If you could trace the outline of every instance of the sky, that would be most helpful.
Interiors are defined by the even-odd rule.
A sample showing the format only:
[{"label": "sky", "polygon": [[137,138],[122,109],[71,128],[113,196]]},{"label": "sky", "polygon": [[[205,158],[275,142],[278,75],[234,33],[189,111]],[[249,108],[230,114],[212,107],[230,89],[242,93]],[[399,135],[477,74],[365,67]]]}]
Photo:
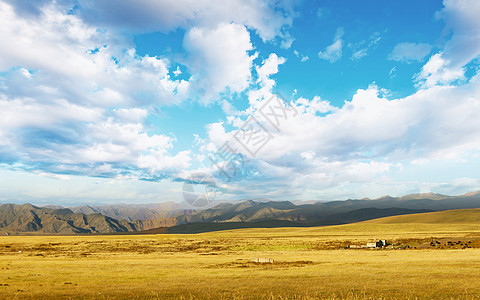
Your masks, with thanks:
[{"label": "sky", "polygon": [[[203,202],[257,198],[277,200],[336,200],[427,192],[457,195],[480,189],[480,2],[476,0],[413,1],[349,0],[332,1],[268,0],[260,1],[154,0],[50,0],[28,1],[0,0],[0,202],[68,205],[129,203],[188,202],[194,206],[202,206]],[[192,187],[201,197],[191,202]]]}]

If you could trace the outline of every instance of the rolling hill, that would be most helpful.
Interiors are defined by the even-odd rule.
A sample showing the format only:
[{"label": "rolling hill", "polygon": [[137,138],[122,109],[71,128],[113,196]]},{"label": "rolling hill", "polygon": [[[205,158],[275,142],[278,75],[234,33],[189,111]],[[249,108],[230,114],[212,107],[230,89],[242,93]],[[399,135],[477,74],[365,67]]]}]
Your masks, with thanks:
[{"label": "rolling hill", "polygon": [[425,224],[480,224],[480,209],[461,209],[459,210],[453,210],[433,212],[426,213],[422,213],[410,215],[402,215],[386,217],[362,222],[368,224],[416,224],[420,223]]},{"label": "rolling hill", "polygon": [[296,205],[288,201],[281,201],[257,202],[250,200],[238,203],[224,203],[211,208],[194,212],[190,215],[180,215],[176,217],[179,225],[193,223],[211,222],[216,223],[242,223],[263,222],[275,220],[304,224],[326,225],[341,224],[394,215],[468,208],[480,208],[480,191],[459,196],[449,196],[431,193],[421,194],[413,194],[401,197],[395,197],[385,196],[374,200],[368,199],[324,202]]},{"label": "rolling hill", "polygon": [[[246,213],[241,210],[238,215],[224,222],[218,221],[218,215],[212,218],[213,221],[179,223],[178,225],[157,231],[164,233],[197,233],[213,231],[247,228],[264,228],[287,227],[307,227],[333,225],[345,224],[389,216],[408,214],[413,214],[425,212],[427,210],[415,210],[396,208],[379,209],[375,208],[367,208],[355,210],[346,213],[334,214],[318,218],[314,215],[311,219],[300,217],[294,210],[290,211],[272,211],[269,217],[265,217],[267,209],[259,209],[261,217],[258,221],[249,217],[246,221],[242,221]],[[253,212],[253,216],[258,216],[259,214]],[[254,210],[250,208],[247,213]],[[240,220],[238,221],[230,221],[232,220]]]},{"label": "rolling hill", "polygon": [[148,204],[125,204],[103,205],[91,206],[93,205],[88,205],[73,207],[69,207],[74,213],[90,214],[99,213],[112,218],[120,220],[132,221],[141,220],[152,220],[175,217],[179,215],[187,215],[192,214],[195,210],[184,208],[181,205],[174,202],[164,202],[166,203]]},{"label": "rolling hill", "polygon": [[14,204],[2,204],[0,207],[0,231],[8,234],[25,233],[29,232],[40,233],[70,234],[89,233],[110,233],[136,231],[146,230],[153,228],[171,226],[175,220],[171,218],[130,222],[123,220],[120,221],[98,213],[88,214],[74,213],[72,210],[64,208],[58,209],[39,207],[29,204],[18,205]]},{"label": "rolling hill", "polygon": [[181,209],[176,203],[137,205],[81,206],[72,208],[52,207],[39,207],[28,204],[21,205],[11,204],[0,205],[0,231],[12,233],[23,233],[27,232],[68,234],[87,233],[145,232],[193,233],[228,229],[245,228],[302,227],[345,224],[392,216],[416,214],[435,211],[480,208],[480,191],[459,196],[448,196],[437,194],[414,194],[401,197],[386,196],[376,199],[348,200],[296,205],[288,201],[257,201],[249,200],[237,203],[222,203],[210,208],[196,211]]}]

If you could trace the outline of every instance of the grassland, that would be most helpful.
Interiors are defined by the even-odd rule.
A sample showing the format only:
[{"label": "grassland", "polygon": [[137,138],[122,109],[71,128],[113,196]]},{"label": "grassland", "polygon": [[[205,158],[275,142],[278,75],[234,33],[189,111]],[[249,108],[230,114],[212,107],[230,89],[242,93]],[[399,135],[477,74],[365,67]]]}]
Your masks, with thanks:
[{"label": "grassland", "polygon": [[[339,299],[480,299],[480,210],[457,211],[392,217],[348,225],[307,228],[245,229],[188,235],[178,235],[64,236],[0,236],[0,299],[40,298],[157,299],[312,299],[316,298]],[[373,238],[387,239],[403,250],[360,250],[345,249],[348,245],[365,243]],[[257,257],[266,257],[275,259],[274,264],[261,264],[250,261]],[[451,240],[470,246],[465,249],[447,243]],[[431,240],[440,241],[439,246],[429,247]]]}]

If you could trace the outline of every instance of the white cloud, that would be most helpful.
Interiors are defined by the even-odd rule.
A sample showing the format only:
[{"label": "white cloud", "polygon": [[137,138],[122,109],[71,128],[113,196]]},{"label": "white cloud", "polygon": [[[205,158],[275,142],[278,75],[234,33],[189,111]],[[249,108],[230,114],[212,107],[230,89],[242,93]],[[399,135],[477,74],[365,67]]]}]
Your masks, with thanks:
[{"label": "white cloud", "polygon": [[301,61],[301,62],[305,62],[309,60],[309,56],[308,55],[304,55],[300,54],[297,50],[294,50],[294,52],[295,56],[299,57]]},{"label": "white cloud", "polygon": [[60,180],[65,181],[71,180],[71,176],[59,174],[49,173],[44,172],[40,172],[36,171],[38,172],[33,172],[36,174],[43,177],[49,178],[56,179]]},{"label": "white cloud", "polygon": [[464,66],[476,58],[480,56],[480,20],[478,16],[480,13],[480,2],[473,0],[445,0],[443,9],[436,15],[446,22],[445,32],[453,35],[446,43],[443,51],[433,55],[415,78],[419,86],[424,88],[436,85],[450,84],[455,81],[464,79]]},{"label": "white cloud", "polygon": [[[9,46],[0,48],[0,71],[8,71],[22,65],[21,74],[25,75],[27,70],[30,76],[16,76],[15,72],[9,74],[8,91],[10,95],[27,95],[38,100],[45,94],[45,98],[58,97],[67,98],[70,102],[94,103],[98,105],[112,105],[116,103],[131,104],[163,103],[178,103],[184,99],[188,90],[188,82],[181,80],[171,80],[168,74],[169,60],[147,56],[139,57],[133,49],[126,48],[127,44],[120,44],[106,32],[84,24],[81,19],[73,15],[67,15],[52,4],[43,7],[41,16],[27,19],[17,15],[12,7],[5,3],[0,2],[0,39]],[[141,92],[144,96],[140,99],[137,95]],[[28,78],[29,84],[23,84]]]},{"label": "white cloud", "polygon": [[98,46],[95,39],[95,28],[84,25],[77,17],[62,14],[52,5],[44,6],[42,17],[29,19],[22,18],[16,14],[14,8],[4,2],[0,2],[0,36],[3,44],[9,47],[0,47],[0,70],[6,71],[12,67],[21,65],[30,69],[46,69],[67,75],[71,74],[87,76],[91,75],[91,64],[88,57],[85,53],[89,50]]},{"label": "white cloud", "polygon": [[[273,134],[273,138],[255,156],[256,163],[261,169],[263,183],[273,189],[298,189],[300,198],[310,193],[320,195],[319,187],[329,191],[330,195],[340,195],[343,187],[351,192],[353,185],[363,186],[384,180],[385,176],[400,172],[408,161],[429,161],[433,159],[454,162],[480,150],[480,119],[476,116],[480,108],[480,74],[468,83],[460,86],[436,86],[421,90],[408,97],[390,100],[379,96],[380,92],[376,86],[372,86],[365,90],[358,90],[351,101],[347,102],[340,108],[336,108],[319,97],[312,99],[299,98],[294,103],[299,113],[297,116],[282,121],[280,133],[273,129],[257,111],[252,113]],[[219,146],[228,140],[233,131],[227,131],[222,123],[216,123],[210,130],[212,142]],[[249,154],[238,144],[233,145],[245,155]],[[234,126],[242,127],[242,122],[236,122]],[[391,181],[389,187],[395,184]]]},{"label": "white cloud", "polygon": [[[277,198],[286,197],[274,192],[280,190],[291,199],[296,195],[302,199],[325,197],[380,196],[386,194],[400,195],[408,192],[433,191],[455,194],[478,188],[478,181],[449,174],[455,180],[443,183],[433,179],[423,181],[417,177],[409,181],[401,178],[401,174],[406,174],[421,164],[422,169],[430,168],[437,163],[442,166],[463,164],[473,154],[480,152],[480,121],[476,115],[480,108],[480,74],[475,75],[470,81],[465,78],[462,67],[479,53],[472,52],[469,59],[457,64],[453,62],[459,59],[446,51],[432,56],[416,78],[422,89],[407,97],[390,100],[382,96],[381,90],[373,85],[364,90],[360,90],[340,108],[335,108],[329,102],[316,97],[312,99],[298,98],[294,103],[299,113],[296,117],[283,121],[280,133],[271,127],[256,110],[260,107],[262,102],[272,96],[272,88],[276,83],[266,75],[264,81],[271,82],[258,90],[249,92],[251,108],[246,110],[243,115],[253,114],[273,135],[273,139],[266,144],[250,163],[261,171],[261,178],[252,177],[237,185],[231,185],[230,193],[241,193],[241,187],[249,184],[254,195],[271,195]],[[399,45],[389,58],[401,61],[420,61],[431,52],[430,45],[404,43]],[[228,130],[224,123],[217,123],[210,128],[211,140],[217,147],[229,139],[234,130]],[[333,62],[341,57],[342,36],[340,31],[336,37],[333,44],[318,55],[322,58]],[[475,39],[478,26],[471,30],[472,23],[467,26],[457,26],[453,36],[460,30],[473,33],[473,37],[463,36],[467,46]],[[244,123],[238,118],[228,124],[238,128]],[[241,145],[235,144],[236,149],[248,155]],[[364,57],[366,51],[357,52],[356,58]],[[445,11],[455,3],[448,1]],[[390,75],[394,76],[395,68],[391,68]],[[464,22],[457,15],[459,23]]]},{"label": "white cloud", "polygon": [[317,56],[321,59],[327,60],[331,63],[333,63],[339,60],[342,56],[342,50],[343,42],[342,37],[344,33],[343,28],[338,28],[332,44],[327,47],[324,51],[319,51]]},{"label": "white cloud", "polygon": [[366,45],[367,41],[363,40],[359,42],[354,44],[350,43],[349,42],[348,47],[352,48],[353,52],[351,58],[353,61],[362,59],[363,57],[367,56],[369,51],[375,48],[378,43],[379,43],[381,39],[380,34],[379,32],[374,32],[376,33],[371,34],[368,41],[368,45],[367,43]]},{"label": "white cloud", "polygon": [[177,68],[174,72],[173,70],[173,74],[176,76],[180,76],[178,75],[182,74],[182,72],[179,67],[178,65]]},{"label": "white cloud", "polygon": [[[214,1],[201,1],[185,0],[177,1],[127,0],[120,3],[109,0],[91,1],[87,0],[78,5],[74,1],[66,0],[52,1],[46,0],[27,4],[14,1],[2,3],[0,27],[0,38],[11,46],[0,49],[0,69],[8,70],[12,66],[22,65],[30,69],[44,69],[85,79],[87,84],[97,86],[96,93],[101,97],[104,89],[109,93],[124,88],[139,87],[134,90],[122,90],[120,94],[142,92],[142,101],[150,98],[163,103],[177,103],[196,93],[207,93],[205,103],[227,88],[235,92],[243,90],[247,83],[250,56],[244,57],[245,51],[252,49],[248,29],[257,33],[265,41],[272,41],[276,38],[280,38],[281,47],[289,48],[295,38],[287,31],[296,15],[293,9],[294,2],[262,1],[247,2],[240,0],[230,0],[220,5]],[[191,68],[188,73],[197,79],[196,86],[200,91],[193,91],[187,80],[171,80],[167,73],[162,72],[152,77],[153,66],[133,52],[123,51],[133,44],[122,36],[126,29],[137,33],[152,31],[168,32],[180,28],[186,30],[185,45],[191,55],[188,63]],[[198,38],[198,34],[204,34],[210,38],[211,47]],[[135,83],[133,74],[146,74],[146,78],[139,78]],[[226,63],[232,64],[237,68],[227,73]],[[141,59],[143,70],[133,70]],[[165,59],[158,59],[168,68],[170,62]],[[178,76],[181,70],[177,67],[171,74]],[[215,61],[209,51],[219,55],[219,59]],[[202,83],[213,86],[207,90],[203,88]],[[200,82],[206,74],[210,81]],[[112,63],[111,57],[119,59],[118,63]],[[235,36],[238,32],[240,40],[236,43]],[[131,56],[128,62],[121,60]],[[74,14],[65,14],[70,9]],[[123,101],[132,101],[126,96]],[[18,35],[23,37],[17,40]],[[238,71],[238,76],[233,75]]]},{"label": "white cloud", "polygon": [[253,49],[250,39],[249,33],[243,25],[222,23],[213,29],[200,28],[194,27],[186,34],[184,41],[184,45],[190,56],[188,64],[190,68],[194,71],[196,75],[195,82],[197,89],[204,89],[204,102],[209,102],[218,94],[227,90],[234,92],[240,92],[247,88],[250,82],[252,62],[256,55],[250,55],[249,51]]},{"label": "white cloud", "polygon": [[278,57],[275,53],[271,53],[267,59],[266,59],[262,62],[262,66],[258,67],[256,67],[256,69],[258,76],[258,82],[262,82],[264,83],[268,80],[271,75],[278,73],[278,66],[285,63],[286,59],[282,57]]},{"label": "white cloud", "polygon": [[396,45],[393,50],[387,57],[390,61],[391,60],[409,63],[416,61],[423,61],[426,56],[431,52],[431,45],[424,43],[416,43],[404,42]]},{"label": "white cloud", "polygon": [[480,2],[475,0],[444,0],[444,8],[439,12],[437,16],[445,21],[446,25],[446,32],[453,34],[450,40],[448,40],[444,48],[444,58],[449,61],[451,69],[458,69],[480,55],[480,18],[477,17],[480,15]]},{"label": "white cloud", "polygon": [[427,63],[423,66],[421,71],[415,77],[418,86],[425,88],[426,87],[431,87],[437,85],[449,84],[455,81],[460,79],[464,79],[464,72],[463,68],[456,69],[452,68],[449,61],[443,58],[443,53],[437,53],[431,57]]},{"label": "white cloud", "polygon": [[358,50],[353,53],[351,59],[354,60],[358,60],[366,56],[367,54],[367,50],[368,50],[367,48],[363,48],[363,49]]},{"label": "white cloud", "polygon": [[256,31],[264,41],[271,40],[278,36],[283,37],[285,28],[291,25],[294,15],[292,4],[288,1],[254,1],[232,0],[225,1],[220,4],[216,1],[178,0],[157,1],[149,0],[124,0],[120,2],[109,0],[88,0],[81,3],[80,13],[85,20],[93,24],[126,27],[140,32],[151,31],[159,31],[166,32],[180,28],[188,30],[192,27],[214,28],[221,23],[233,23],[242,24]]},{"label": "white cloud", "polygon": [[[0,186],[9,186],[9,189],[0,190],[0,200],[4,202],[31,203],[35,205],[42,205],[56,203],[62,205],[105,204],[132,203],[157,203],[163,201],[179,201],[178,192],[182,187],[180,182],[163,181],[157,182],[141,181],[125,176],[117,176],[115,179],[83,176],[69,176],[71,180],[62,180],[58,178],[59,174],[43,174],[29,173],[17,170],[16,171],[0,169]],[[28,189],[25,188],[25,183],[28,183]]]},{"label": "white cloud", "polygon": [[125,173],[154,178],[165,172],[172,173],[178,168],[184,168],[190,164],[189,152],[185,151],[170,155],[175,139],[159,133],[152,133],[144,123],[151,105],[180,103],[186,96],[189,89],[189,82],[182,80],[171,80],[169,76],[169,61],[163,58],[140,56],[123,41],[109,32],[86,24],[77,16],[67,14],[53,2],[39,8],[38,16],[21,15],[8,4],[0,1],[0,39],[10,46],[0,48],[0,68],[2,72],[0,90],[0,161],[38,171],[40,175],[51,174],[81,174],[95,176],[114,176]]},{"label": "white cloud", "polygon": [[284,34],[284,36],[280,44],[280,47],[284,49],[289,49],[294,41],[296,39],[289,34]]}]

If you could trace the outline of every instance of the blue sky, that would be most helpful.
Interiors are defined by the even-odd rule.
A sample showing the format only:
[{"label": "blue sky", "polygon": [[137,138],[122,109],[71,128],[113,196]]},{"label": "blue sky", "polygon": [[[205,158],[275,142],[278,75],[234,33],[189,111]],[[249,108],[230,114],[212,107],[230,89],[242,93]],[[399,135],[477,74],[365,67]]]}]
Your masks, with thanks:
[{"label": "blue sky", "polygon": [[330,200],[428,192],[456,195],[480,189],[480,60],[480,2],[473,0],[416,1],[226,1],[220,5],[216,1],[86,0],[0,1],[0,201],[60,204],[146,203],[183,200],[184,182],[193,179],[198,183],[217,186],[216,201],[263,197],[278,200]]}]

